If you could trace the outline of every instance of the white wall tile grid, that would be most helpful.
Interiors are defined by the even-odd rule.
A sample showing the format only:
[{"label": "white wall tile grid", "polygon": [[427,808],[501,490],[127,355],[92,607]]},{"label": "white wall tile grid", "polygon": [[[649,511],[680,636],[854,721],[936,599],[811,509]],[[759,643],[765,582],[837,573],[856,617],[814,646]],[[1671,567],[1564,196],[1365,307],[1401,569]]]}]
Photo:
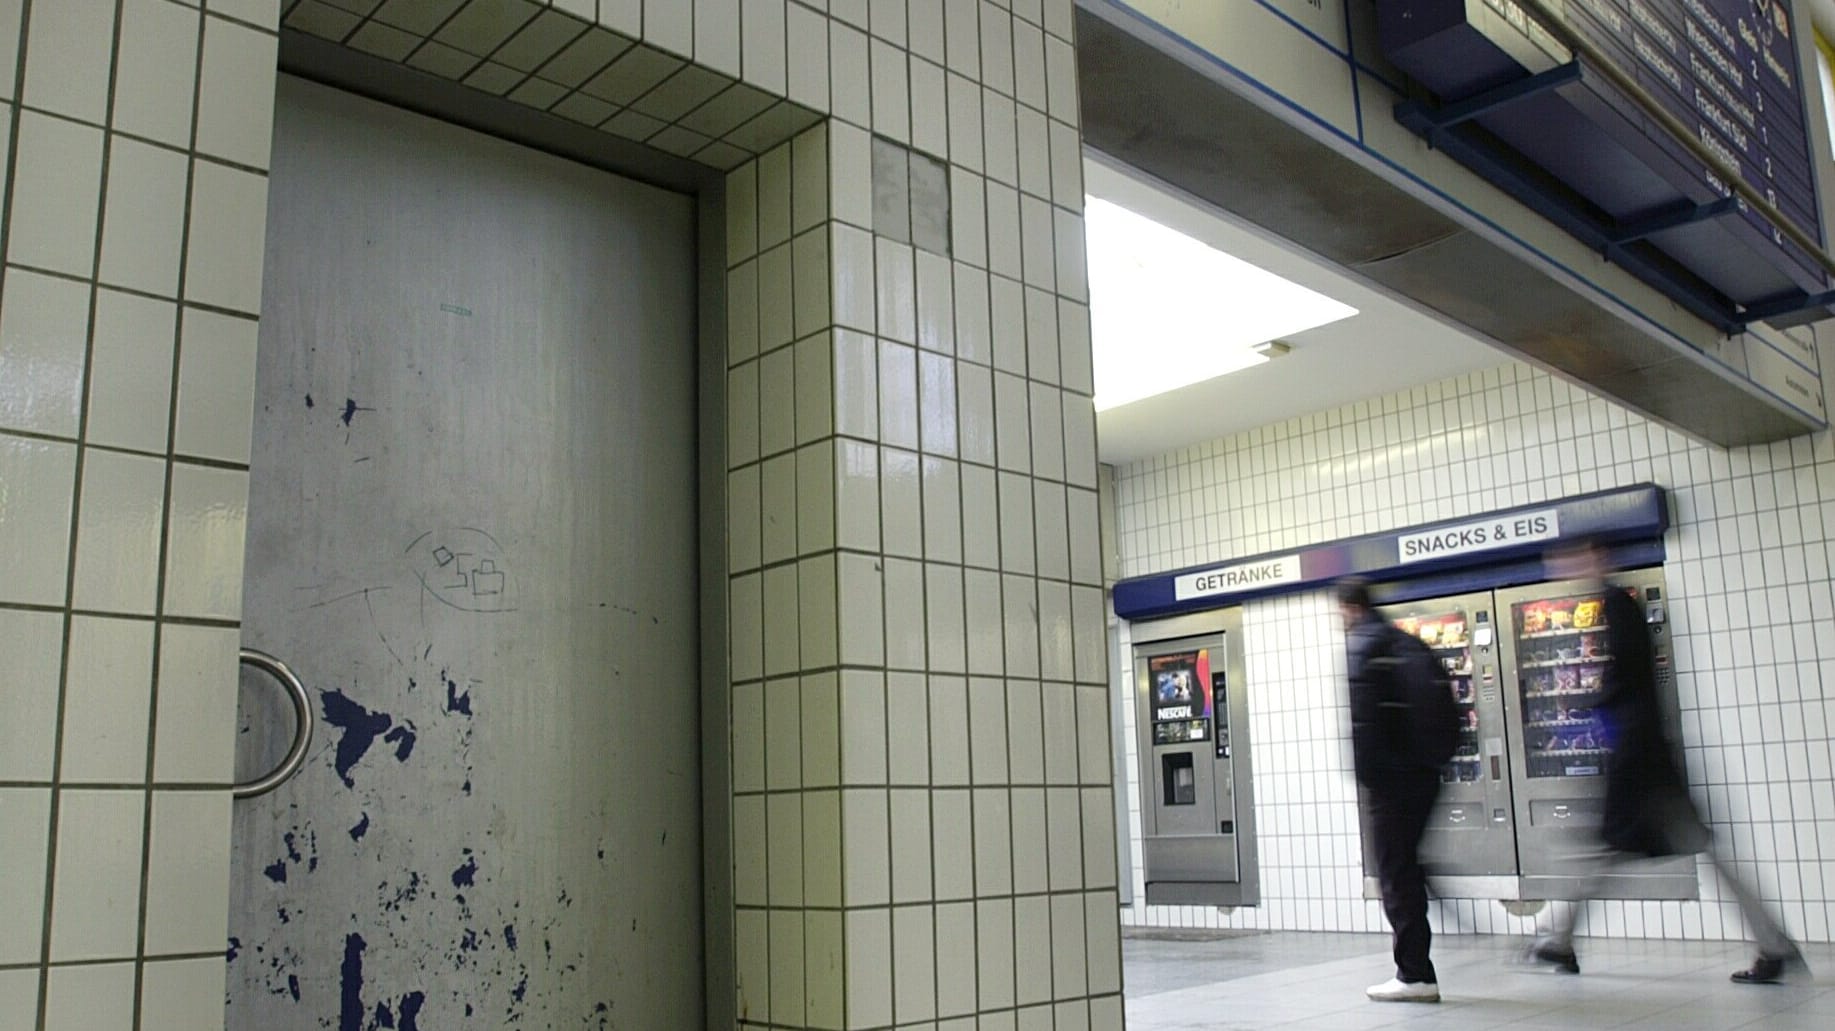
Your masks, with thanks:
[{"label": "white wall tile grid", "polygon": [[[1120,1027],[1119,962],[1089,350],[1068,2],[830,2],[826,22],[833,119],[729,175],[729,439],[734,702],[735,861],[741,1015],[750,1027]],[[822,50],[821,32],[792,36],[792,66]]]},{"label": "white wall tile grid", "polygon": [[[1736,451],[1707,447],[1527,365],[1509,365],[1261,428],[1116,469],[1123,575],[1137,575],[1643,482],[1659,483],[1671,492],[1673,525],[1666,539],[1679,694],[1689,779],[1724,848],[1782,911],[1790,933],[1805,940],[1828,942],[1835,919],[1835,766],[1829,726],[1835,714],[1835,647],[1827,631],[1835,541],[1835,445],[1829,432]],[[1316,930],[1381,930],[1380,909],[1361,899],[1361,856],[1349,761],[1341,634],[1325,594],[1250,603],[1245,614],[1264,905],[1225,916],[1209,909],[1135,906],[1125,923],[1179,926],[1255,926]],[[1581,932],[1614,937],[1737,939],[1746,935],[1736,906],[1704,866],[1700,903],[1598,901],[1582,917]],[[1438,927],[1455,932],[1527,933],[1529,923],[1482,899],[1437,902]],[[1129,760],[1130,824],[1139,881],[1139,806],[1134,757]]]},{"label": "white wall tile grid", "polygon": [[0,98],[6,115],[4,265],[0,270],[0,570],[0,858],[0,910],[8,930],[0,950],[0,1027],[151,1027],[177,1013],[188,1027],[220,1026],[221,1006],[186,1009],[185,997],[221,1000],[228,884],[228,837],[242,542],[276,37],[262,3],[53,3],[0,0]]},{"label": "white wall tile grid", "polygon": [[[278,24],[731,170],[734,613],[736,833],[763,835],[767,863],[738,863],[741,1002],[748,1020],[776,1027],[870,1027],[943,1017],[1009,1027],[1120,1028],[1119,962],[1103,743],[1105,678],[1095,540],[1095,471],[1071,0],[217,0],[122,0],[114,6],[0,0],[0,42],[23,55],[9,97],[7,269],[0,321],[0,469],[18,501],[0,522],[5,618],[44,639],[7,666],[7,737],[38,742],[26,729],[94,723],[96,734],[167,742],[152,701],[184,675],[219,690],[231,680],[249,386],[274,65]],[[80,978],[42,975],[60,943],[117,942],[111,893],[87,899],[98,915],[0,961],[51,986],[12,1006],[89,1026],[127,1026],[120,1013],[166,1014],[183,979],[102,965]],[[55,867],[65,784],[61,743],[7,752],[8,868]],[[904,233],[873,218],[873,137],[910,149],[911,224]],[[97,711],[84,679],[136,661],[149,672],[146,726]],[[141,811],[105,825],[159,862],[163,806],[134,784]],[[4,896],[7,914],[40,913],[72,883],[27,876]],[[102,813],[118,784],[96,781],[68,798]],[[130,652],[141,639],[117,624],[151,618],[158,659]],[[852,847],[847,827],[882,825],[887,844]],[[177,646],[179,621],[225,640]],[[751,754],[764,760],[764,788],[747,779]]]}]

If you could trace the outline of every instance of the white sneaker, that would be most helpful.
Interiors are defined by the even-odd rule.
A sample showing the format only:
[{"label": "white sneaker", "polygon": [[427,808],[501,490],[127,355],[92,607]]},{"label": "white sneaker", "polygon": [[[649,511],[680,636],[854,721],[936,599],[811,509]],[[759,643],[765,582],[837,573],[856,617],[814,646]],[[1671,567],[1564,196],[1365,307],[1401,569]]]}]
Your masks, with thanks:
[{"label": "white sneaker", "polygon": [[1436,983],[1428,982],[1408,983],[1393,978],[1383,984],[1372,986],[1366,990],[1367,997],[1373,1001],[1394,1002],[1423,1002],[1436,1003],[1440,1001],[1440,994]]}]

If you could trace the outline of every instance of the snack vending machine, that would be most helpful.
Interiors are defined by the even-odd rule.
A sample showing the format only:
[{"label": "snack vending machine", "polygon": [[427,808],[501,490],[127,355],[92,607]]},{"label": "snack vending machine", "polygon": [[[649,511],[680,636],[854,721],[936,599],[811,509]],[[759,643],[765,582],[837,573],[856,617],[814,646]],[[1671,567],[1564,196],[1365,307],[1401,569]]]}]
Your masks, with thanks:
[{"label": "snack vending machine", "polygon": [[[1442,790],[1423,841],[1422,856],[1437,894],[1447,897],[1523,900],[1572,898],[1582,886],[1583,854],[1596,849],[1595,833],[1602,815],[1607,741],[1595,709],[1611,661],[1603,620],[1603,596],[1597,584],[1539,583],[1517,588],[1382,606],[1381,614],[1434,649],[1446,668],[1465,723],[1455,757],[1442,772]],[[1612,582],[1640,603],[1655,654],[1659,693],[1673,741],[1679,734],[1664,583],[1660,568],[1614,574]],[[1700,892],[1694,858],[1685,856],[1619,867],[1602,882],[1601,897],[1636,899],[1694,899]],[[1366,871],[1374,871],[1366,828]]]},{"label": "snack vending machine", "polygon": [[1423,841],[1422,855],[1430,874],[1485,878],[1516,875],[1515,821],[1511,792],[1507,712],[1499,675],[1499,648],[1490,592],[1384,607],[1382,615],[1429,646],[1445,667],[1456,697],[1463,725],[1454,758],[1442,771],[1442,788]]},{"label": "snack vending machine", "polygon": [[[1612,662],[1603,620],[1603,596],[1595,584],[1545,583],[1497,593],[1497,604],[1508,631],[1502,655],[1513,685],[1511,703],[1518,713],[1511,726],[1519,852],[1526,896],[1532,898],[1570,898],[1582,881],[1574,857],[1594,845],[1595,831],[1603,814],[1604,773],[1608,755],[1605,730],[1595,710],[1607,670]],[[1680,739],[1665,586],[1660,569],[1614,575],[1612,589],[1626,589],[1641,606],[1654,651],[1658,695],[1671,741]],[[1693,899],[1699,894],[1695,856],[1678,856],[1619,869],[1607,882],[1607,897],[1651,899]]]},{"label": "snack vending machine", "polygon": [[1240,607],[1130,625],[1142,804],[1144,878],[1147,904],[1252,905],[1259,901],[1248,749]]}]

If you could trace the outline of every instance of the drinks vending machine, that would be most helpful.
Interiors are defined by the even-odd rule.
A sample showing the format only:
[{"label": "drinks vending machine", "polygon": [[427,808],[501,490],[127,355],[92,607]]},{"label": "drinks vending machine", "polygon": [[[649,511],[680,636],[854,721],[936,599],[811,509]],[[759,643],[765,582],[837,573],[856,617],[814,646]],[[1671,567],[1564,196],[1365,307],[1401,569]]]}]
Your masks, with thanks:
[{"label": "drinks vending machine", "polygon": [[1248,744],[1240,607],[1133,624],[1131,630],[1143,824],[1143,858],[1147,904],[1252,905],[1259,901]]},{"label": "drinks vending machine", "polygon": [[[1551,582],[1491,592],[1417,600],[1381,607],[1383,615],[1433,648],[1447,668],[1465,723],[1456,755],[1442,772],[1442,791],[1422,844],[1423,860],[1441,896],[1517,900],[1573,898],[1582,885],[1580,854],[1595,847],[1595,832],[1602,814],[1607,740],[1595,708],[1610,663],[1599,585]],[[1659,694],[1672,740],[1680,738],[1664,583],[1660,568],[1614,574],[1607,589],[1627,591],[1640,604],[1655,654]],[[1633,899],[1694,899],[1700,893],[1694,856],[1681,856],[1618,867],[1602,884],[1601,897]],[[1366,871],[1373,871],[1366,829]]]}]

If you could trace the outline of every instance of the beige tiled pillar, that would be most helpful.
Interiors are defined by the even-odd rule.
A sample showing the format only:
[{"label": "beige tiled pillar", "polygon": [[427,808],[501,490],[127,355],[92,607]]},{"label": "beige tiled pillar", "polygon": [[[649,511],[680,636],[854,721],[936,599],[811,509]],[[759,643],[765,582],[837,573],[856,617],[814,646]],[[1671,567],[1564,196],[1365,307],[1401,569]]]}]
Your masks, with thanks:
[{"label": "beige tiled pillar", "polygon": [[729,175],[729,464],[736,924],[740,1018],[749,1027],[1119,1028],[1122,1024],[1091,377],[1070,3],[914,2],[830,4],[827,17],[792,4],[791,66],[828,68],[832,120]]},{"label": "beige tiled pillar", "polygon": [[0,927],[0,1028],[207,1028],[222,1025],[229,816],[243,527],[276,41],[274,0],[183,4],[162,0],[0,0],[0,95],[11,132],[5,151],[4,267],[0,284]]}]

